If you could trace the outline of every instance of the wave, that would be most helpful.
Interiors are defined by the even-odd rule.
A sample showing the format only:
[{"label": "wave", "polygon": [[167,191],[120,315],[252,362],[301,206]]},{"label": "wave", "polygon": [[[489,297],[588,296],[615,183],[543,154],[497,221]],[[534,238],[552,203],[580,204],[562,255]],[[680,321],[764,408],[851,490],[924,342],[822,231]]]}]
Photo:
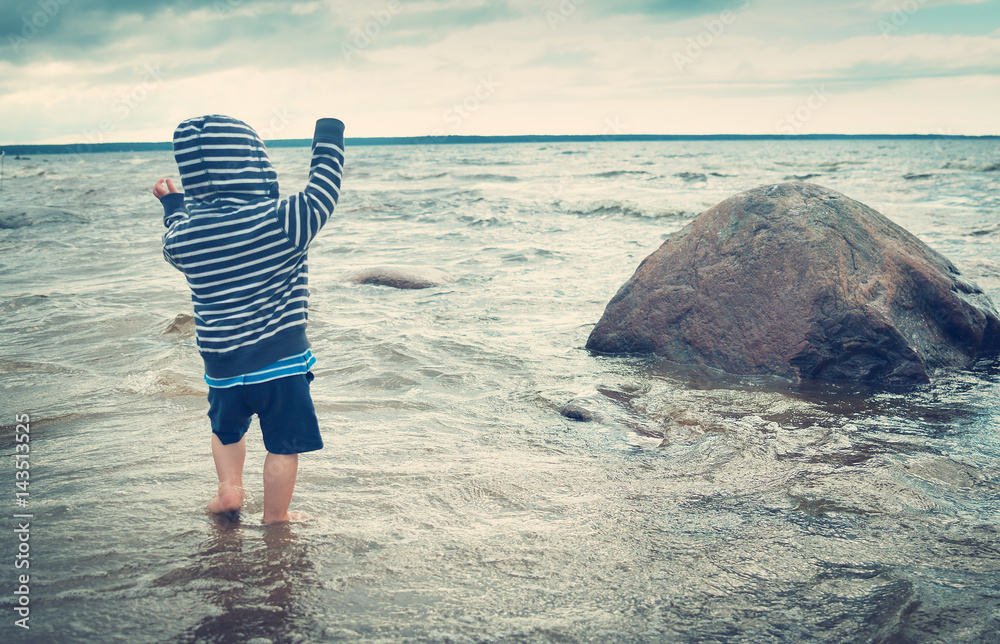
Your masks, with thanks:
[{"label": "wave", "polygon": [[447,177],[450,173],[442,171],[443,172],[437,172],[425,174],[409,174],[401,172],[392,173],[388,178],[389,180],[406,181],[420,181]]},{"label": "wave", "polygon": [[49,296],[42,294],[29,295],[16,297],[6,300],[0,301],[0,313],[7,313],[12,312],[27,306],[32,306],[43,303],[50,299]]},{"label": "wave", "polygon": [[521,180],[519,177],[508,175],[486,173],[484,174],[463,175],[456,177],[461,180],[484,181],[509,182],[517,182]]},{"label": "wave", "polygon": [[971,172],[1000,172],[1000,162],[996,162],[982,165],[968,162],[956,161],[948,161],[942,167],[942,169],[963,170]]},{"label": "wave", "polygon": [[0,358],[0,371],[6,374],[21,373],[26,373],[37,374],[41,373],[56,374],[68,374],[76,372],[76,370],[57,364],[49,362],[35,362]]},{"label": "wave", "polygon": [[622,176],[654,176],[652,173],[641,170],[613,170],[615,171],[610,171],[592,174],[588,176],[602,178],[614,178]]},{"label": "wave", "polygon": [[456,161],[457,164],[461,165],[484,166],[509,166],[520,165],[517,162],[504,160],[497,160],[482,158],[483,159],[475,158],[464,158]]},{"label": "wave", "polygon": [[202,382],[189,374],[165,369],[129,373],[113,388],[116,392],[133,395],[148,396],[166,396],[170,398],[185,396],[203,396]]},{"label": "wave", "polygon": [[993,235],[1000,232],[1000,224],[994,224],[993,226],[986,228],[979,229],[968,232],[967,235],[972,236],[980,237],[982,236]]},{"label": "wave", "polygon": [[627,200],[597,200],[599,201],[581,202],[561,205],[562,210],[570,214],[589,216],[603,216],[616,215],[647,219],[683,219],[691,217],[690,213],[682,210],[668,209],[650,209],[639,206],[636,202]]},{"label": "wave", "polygon": [[81,214],[58,208],[43,206],[26,206],[6,205],[0,207],[0,230],[8,230],[37,225],[64,223],[89,223],[90,220]]},{"label": "wave", "polygon": [[21,168],[13,171],[5,173],[5,178],[9,179],[30,178],[43,176],[47,174],[46,168],[34,167]]},{"label": "wave", "polygon": [[145,164],[156,163],[160,162],[156,159],[153,159],[149,157],[131,157],[129,158],[125,158],[117,159],[116,162],[119,165],[128,165],[133,166]]},{"label": "wave", "polygon": [[470,215],[462,215],[457,219],[470,227],[492,227],[509,225],[509,222],[496,217],[478,217]]},{"label": "wave", "polygon": [[[42,438],[51,425],[62,425],[72,422],[95,420],[109,417],[111,414],[104,412],[71,412],[61,413],[55,412],[53,413],[28,413],[29,418],[27,422],[32,440]],[[17,426],[26,423],[18,422],[14,414],[10,414],[0,422],[0,450],[13,449],[16,443]]]},{"label": "wave", "polygon": [[[864,165],[868,163],[867,161],[838,160],[840,161],[833,161],[820,163],[815,165],[814,169],[819,170],[824,173],[836,173],[841,171],[844,166],[851,166]],[[799,161],[773,161],[774,165],[778,166],[800,168],[805,164]]]}]

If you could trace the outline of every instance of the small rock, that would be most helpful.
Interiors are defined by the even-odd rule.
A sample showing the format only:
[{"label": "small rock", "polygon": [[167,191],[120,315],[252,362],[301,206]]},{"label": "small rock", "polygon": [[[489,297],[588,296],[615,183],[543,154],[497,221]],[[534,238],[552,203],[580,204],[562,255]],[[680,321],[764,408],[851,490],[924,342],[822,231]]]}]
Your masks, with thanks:
[{"label": "small rock", "polygon": [[192,314],[180,313],[168,325],[164,332],[166,334],[177,334],[183,336],[189,336],[194,334],[195,330],[195,320]]},{"label": "small rock", "polygon": [[587,422],[596,421],[601,423],[602,419],[600,414],[591,409],[586,406],[587,399],[575,398],[564,405],[560,412],[562,416],[572,420]]},{"label": "small rock", "polygon": [[351,271],[343,276],[344,280],[352,283],[385,286],[400,289],[423,289],[441,286],[452,281],[450,276],[441,271],[429,268],[390,266],[374,266]]}]

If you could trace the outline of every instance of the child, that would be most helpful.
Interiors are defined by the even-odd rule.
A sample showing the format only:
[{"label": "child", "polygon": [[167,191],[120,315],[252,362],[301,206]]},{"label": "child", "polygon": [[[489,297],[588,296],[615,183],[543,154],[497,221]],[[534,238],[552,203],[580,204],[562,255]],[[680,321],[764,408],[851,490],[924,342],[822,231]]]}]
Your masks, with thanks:
[{"label": "child", "polygon": [[187,119],[174,131],[173,148],[185,193],[180,193],[169,178],[157,181],[152,191],[164,208],[163,252],[166,260],[183,273],[192,292],[198,346],[205,365],[212,432],[212,451],[219,479],[218,492],[207,507],[212,514],[239,510],[244,500],[242,473],[245,455],[245,437],[253,413],[258,415],[267,453],[264,466],[264,523],[284,522],[296,517],[288,510],[295,484],[299,453],[321,449],[323,445],[309,389],[314,361],[305,332],[307,321],[307,249],[334,209],[340,193],[344,155],[342,121],[323,118],[316,123],[309,178],[304,191],[280,201],[276,176],[261,140],[251,127],[231,117],[214,115]]}]

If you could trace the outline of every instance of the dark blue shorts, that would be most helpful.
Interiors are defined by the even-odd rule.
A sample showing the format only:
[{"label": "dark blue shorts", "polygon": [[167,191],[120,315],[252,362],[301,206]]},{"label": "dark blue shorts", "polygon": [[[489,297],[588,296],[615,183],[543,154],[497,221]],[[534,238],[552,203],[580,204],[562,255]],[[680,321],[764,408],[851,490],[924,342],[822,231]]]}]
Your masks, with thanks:
[{"label": "dark blue shorts", "polygon": [[310,372],[285,377],[258,384],[248,384],[225,388],[210,387],[208,397],[210,408],[208,413],[213,432],[224,445],[239,442],[249,427],[253,415],[257,413],[262,431],[264,445],[268,452],[278,454],[294,454],[322,449],[323,445],[319,430],[317,418],[308,385],[315,376]]}]

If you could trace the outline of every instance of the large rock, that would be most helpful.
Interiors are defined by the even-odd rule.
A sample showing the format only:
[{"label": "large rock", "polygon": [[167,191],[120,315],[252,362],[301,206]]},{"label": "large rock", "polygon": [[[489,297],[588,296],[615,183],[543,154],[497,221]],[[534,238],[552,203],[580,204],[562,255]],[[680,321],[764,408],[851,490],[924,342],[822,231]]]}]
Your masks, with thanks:
[{"label": "large rock", "polygon": [[878,212],[839,193],[814,184],[793,182],[759,187],[730,198],[703,213],[646,258],[610,302],[586,344],[589,350],[607,353],[654,353],[676,363],[710,367],[734,374],[767,374],[793,379],[847,380],[873,382],[927,382],[935,369],[968,367],[979,355],[1000,350],[1000,319],[986,295],[974,284],[964,279],[948,260]]}]

